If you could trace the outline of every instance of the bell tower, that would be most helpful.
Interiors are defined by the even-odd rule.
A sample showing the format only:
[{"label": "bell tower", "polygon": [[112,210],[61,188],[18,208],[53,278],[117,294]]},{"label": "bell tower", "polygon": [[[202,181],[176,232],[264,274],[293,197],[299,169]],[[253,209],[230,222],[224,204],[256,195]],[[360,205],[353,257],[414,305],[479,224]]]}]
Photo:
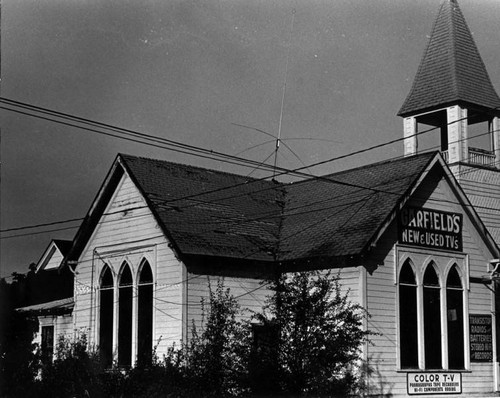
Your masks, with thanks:
[{"label": "bell tower", "polygon": [[[500,245],[500,98],[495,90],[464,17],[456,0],[443,0],[433,26],[430,38],[422,58],[410,91],[398,113],[404,120],[404,156],[410,156],[419,152],[419,139],[423,139],[423,134],[438,134],[440,143],[439,148],[455,177],[460,184],[496,242]],[[427,125],[428,129],[421,129],[421,125]],[[476,146],[480,142],[482,146]]]},{"label": "bell tower", "polygon": [[[457,165],[464,164],[500,169],[500,99],[493,86],[467,24],[456,0],[444,0],[441,4],[438,14],[433,26],[431,36],[423,56],[411,89],[398,114],[404,118],[404,155],[408,156],[418,153],[419,124],[426,124],[439,130],[440,150],[459,180],[461,175],[456,172]],[[476,149],[473,145],[472,137],[483,136],[482,142],[486,142],[486,147]],[[481,129],[471,134],[475,124],[481,124]]]}]

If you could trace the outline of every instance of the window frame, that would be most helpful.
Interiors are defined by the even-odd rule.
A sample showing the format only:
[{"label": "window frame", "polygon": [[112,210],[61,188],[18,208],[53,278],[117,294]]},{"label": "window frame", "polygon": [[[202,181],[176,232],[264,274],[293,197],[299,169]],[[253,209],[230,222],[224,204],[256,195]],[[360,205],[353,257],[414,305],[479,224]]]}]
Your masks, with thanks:
[{"label": "window frame", "polygon": [[[98,293],[97,297],[98,303],[98,311],[96,311],[96,322],[97,320],[96,337],[97,345],[102,356],[102,333],[102,308],[103,294],[110,292],[111,298],[111,310],[112,318],[111,322],[110,357],[105,359],[105,365],[111,364],[112,365],[114,361],[115,334],[114,330],[115,328],[116,308],[115,304],[116,300],[117,278],[112,266],[108,262],[104,262],[99,273]],[[107,271],[109,271],[112,279],[112,285],[103,285],[103,280]]]},{"label": "window frame", "polygon": [[[40,339],[41,361],[44,364],[52,364],[54,356],[56,343],[55,340],[55,327],[54,323],[48,323],[40,326]],[[51,345],[47,345],[46,337],[50,334]],[[50,329],[50,333],[46,332]]]},{"label": "window frame", "polygon": [[[406,372],[411,370],[420,371],[469,371],[471,367],[469,347],[469,313],[468,302],[470,286],[469,275],[469,259],[467,254],[443,251],[437,251],[397,245],[395,251],[394,284],[396,288],[396,364],[398,371]],[[418,367],[414,369],[401,367],[401,333],[399,280],[401,269],[408,259],[411,263],[417,285],[417,315]],[[430,369],[425,364],[425,359],[423,285],[424,272],[431,263],[435,264],[434,268],[438,276],[440,293],[441,345],[441,369]],[[462,369],[449,368],[447,306],[447,283],[448,275],[455,265],[462,284],[462,297],[463,333],[464,337],[463,344],[464,354],[463,352],[464,365]]]},{"label": "window frame", "polygon": [[[156,246],[151,246],[146,250],[136,251],[132,250],[119,256],[107,254],[103,253],[99,255],[100,263],[97,269],[95,282],[99,293],[103,290],[101,284],[106,266],[110,269],[113,279],[113,286],[105,286],[104,290],[111,290],[113,295],[112,345],[112,357],[111,366],[118,364],[119,356],[119,343],[120,337],[119,332],[120,324],[119,320],[120,314],[120,289],[131,288],[132,292],[131,335],[131,358],[130,363],[133,368],[137,364],[139,343],[138,339],[139,303],[139,299],[138,294],[140,286],[145,284],[140,282],[140,278],[144,264],[148,263],[151,273],[152,281],[147,283],[148,286],[152,286],[152,324],[151,328],[152,342],[151,352],[154,347],[156,317],[155,304],[157,283],[156,278]],[[100,308],[101,294],[96,294],[95,302],[98,308],[93,317],[96,325],[94,332],[95,340],[98,346],[101,338],[100,331]],[[125,286],[120,283],[123,272],[127,266],[130,271],[132,279],[131,283]]]}]

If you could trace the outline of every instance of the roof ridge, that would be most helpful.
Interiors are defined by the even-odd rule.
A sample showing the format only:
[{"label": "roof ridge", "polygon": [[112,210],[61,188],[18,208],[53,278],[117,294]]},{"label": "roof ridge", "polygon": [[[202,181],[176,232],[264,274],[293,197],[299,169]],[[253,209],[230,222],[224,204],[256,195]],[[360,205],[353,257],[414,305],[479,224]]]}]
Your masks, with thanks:
[{"label": "roof ridge", "polygon": [[[425,60],[430,49],[430,44],[433,37],[433,33],[435,32],[438,22],[438,18],[436,17],[433,22],[430,35],[422,55],[418,66],[417,71],[413,80],[410,90],[405,99],[402,106],[398,112],[398,115],[400,115],[407,102],[409,101],[413,94],[416,90],[418,83],[417,77],[421,74],[425,64],[424,60]],[[438,16],[440,13],[442,8],[447,0],[443,0],[441,3],[440,8],[438,12]]]},{"label": "roof ridge", "polygon": [[[454,89],[460,97],[461,92],[459,83],[457,77],[458,72],[457,61],[457,53],[458,55],[457,46],[458,46],[457,39],[457,28],[455,19],[453,16],[455,6],[458,7],[458,2],[455,0],[450,0],[446,2],[449,4],[449,11],[452,15],[450,19],[450,25],[451,33],[448,39],[451,43],[449,44],[451,48],[452,55],[450,60],[452,70],[453,72],[451,77],[452,79]],[[466,22],[464,26],[468,29]],[[475,41],[473,44],[475,45]]]},{"label": "roof ridge", "polygon": [[166,160],[160,159],[141,156],[132,155],[123,153],[118,153],[118,158],[126,158],[137,159],[156,162],[162,163],[174,166],[182,167],[186,168],[212,172],[218,174],[232,176],[257,182],[258,181],[262,181],[265,183],[272,183],[281,185],[285,184],[275,180],[271,181],[268,181],[264,179],[247,176],[240,174],[226,171],[222,170],[214,170],[216,169],[200,166],[199,166]]},{"label": "roof ridge", "polygon": [[421,152],[411,156],[402,156],[397,158],[393,158],[382,160],[377,162],[351,168],[332,173],[326,174],[319,176],[314,176],[307,179],[289,183],[287,186],[296,186],[300,184],[309,182],[312,180],[320,178],[326,178],[336,176],[353,172],[368,168],[371,168],[379,166],[390,163],[393,163],[405,160],[414,159],[418,157],[431,157],[440,152],[435,150],[433,151],[429,151]]}]

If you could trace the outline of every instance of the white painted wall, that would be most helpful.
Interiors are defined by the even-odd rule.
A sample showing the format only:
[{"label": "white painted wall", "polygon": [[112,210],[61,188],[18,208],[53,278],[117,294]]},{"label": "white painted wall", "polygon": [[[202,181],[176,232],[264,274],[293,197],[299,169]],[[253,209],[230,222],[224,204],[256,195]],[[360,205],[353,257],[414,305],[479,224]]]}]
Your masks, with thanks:
[{"label": "white painted wall", "polygon": [[[469,218],[464,214],[463,229],[463,251],[467,256],[454,253],[408,248],[394,244],[397,239],[396,221],[381,238],[374,255],[384,257],[383,264],[373,274],[367,276],[367,309],[371,316],[368,323],[368,328],[380,334],[372,337],[368,350],[369,363],[373,368],[374,372],[370,380],[370,394],[389,394],[394,397],[407,396],[406,371],[399,371],[397,365],[398,345],[398,315],[396,273],[403,253],[408,250],[421,253],[416,257],[420,260],[434,258],[440,264],[447,263],[446,259],[463,258],[467,265],[470,277],[481,277],[487,273],[487,264],[492,255],[487,248]],[[428,199],[423,199],[430,193],[420,189],[416,194],[410,205],[457,213],[464,213],[447,183],[442,179]],[[462,373],[463,395],[492,393],[494,389],[494,380],[493,363],[471,363],[470,370]],[[483,284],[471,283],[468,298],[469,313],[478,314],[492,314],[493,293]],[[468,351],[468,343],[464,348]]]},{"label": "white painted wall", "polygon": [[117,284],[117,276],[124,261],[130,265],[135,282],[142,259],[147,259],[152,268],[154,281],[153,345],[157,345],[157,352],[161,357],[174,342],[178,344],[182,336],[183,315],[182,306],[182,264],[176,257],[168,242],[141,194],[128,175],[124,174],[100,221],[80,257],[76,268],[75,291],[74,326],[76,331],[87,333],[90,343],[98,346],[99,294],[98,288],[101,270],[106,263],[110,265]]}]

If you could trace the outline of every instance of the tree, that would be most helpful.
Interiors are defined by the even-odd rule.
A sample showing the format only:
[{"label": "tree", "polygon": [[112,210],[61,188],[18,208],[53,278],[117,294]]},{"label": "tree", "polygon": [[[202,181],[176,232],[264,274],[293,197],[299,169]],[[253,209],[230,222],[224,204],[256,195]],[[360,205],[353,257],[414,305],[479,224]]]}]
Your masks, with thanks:
[{"label": "tree", "polygon": [[266,384],[280,385],[283,391],[291,394],[335,395],[344,396],[354,390],[358,380],[354,370],[360,359],[362,344],[367,341],[370,332],[363,329],[363,318],[367,315],[362,307],[349,301],[347,292],[342,291],[339,278],[330,272],[312,271],[283,274],[271,283],[272,295],[268,298],[263,315],[257,316],[263,325],[267,325],[271,331],[270,338],[274,338],[276,350],[266,351],[275,357],[259,359],[271,367],[274,362],[276,371],[271,372],[277,379]]},{"label": "tree", "polygon": [[207,318],[200,332],[193,326],[191,339],[184,351],[186,372],[190,387],[197,396],[208,396],[219,397],[240,395],[245,389],[250,351],[250,332],[249,325],[239,320],[240,308],[236,299],[231,295],[230,290],[225,288],[222,282],[218,281],[215,290],[210,289],[208,312],[203,302],[203,311]]},{"label": "tree", "polygon": [[37,319],[15,311],[21,302],[20,298],[22,295],[20,291],[24,281],[24,275],[14,273],[14,281],[10,284],[6,283],[5,279],[0,279],[0,392],[0,396],[13,397],[31,395],[34,387],[34,381],[39,369],[39,358],[37,354],[37,345],[32,343],[34,336],[38,329],[38,323]]}]

